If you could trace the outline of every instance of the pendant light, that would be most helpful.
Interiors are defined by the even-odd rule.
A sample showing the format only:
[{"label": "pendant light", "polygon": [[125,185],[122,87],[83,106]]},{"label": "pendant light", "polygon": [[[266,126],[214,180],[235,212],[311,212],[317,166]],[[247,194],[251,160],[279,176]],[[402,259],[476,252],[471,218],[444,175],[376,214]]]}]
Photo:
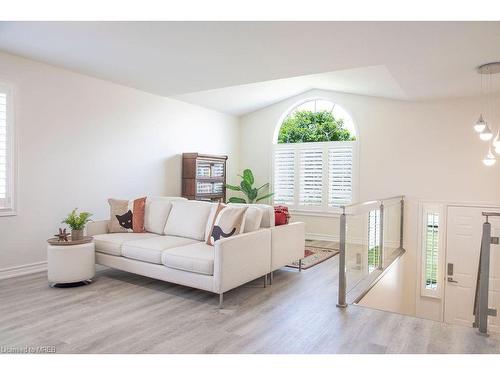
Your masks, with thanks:
[{"label": "pendant light", "polygon": [[483,160],[483,163],[487,166],[492,166],[496,163],[496,159],[491,150],[491,148],[490,146],[488,153]]},{"label": "pendant light", "polygon": [[480,139],[484,141],[489,141],[493,136],[493,134],[487,123],[486,123],[485,127],[481,133],[479,135]]},{"label": "pendant light", "polygon": [[[494,148],[496,154],[500,155],[500,127],[495,133],[495,138],[493,138],[493,133],[488,122],[484,120],[483,113],[486,113],[490,118],[490,123],[494,118],[492,100],[491,96],[492,92],[492,79],[494,74],[500,73],[500,62],[493,62],[482,65],[477,68],[477,72],[481,75],[481,94],[482,110],[477,122],[473,126],[475,131],[479,134],[479,138],[483,141],[487,142],[491,141],[486,155],[483,160],[483,163],[487,166],[493,166],[496,162],[496,158],[491,149]],[[486,95],[483,95],[483,75],[487,75],[488,80],[487,83]]]},{"label": "pendant light", "polygon": [[[477,133],[481,133],[486,127],[486,123],[483,118],[483,114],[481,113],[478,119],[474,125],[474,129]],[[480,78],[481,76],[480,83],[481,81],[480,90],[480,95],[482,98],[483,94],[483,74],[480,73]],[[483,110],[484,112],[484,100],[481,100],[482,111]]]},{"label": "pendant light", "polygon": [[474,129],[477,133],[481,133],[486,127],[486,123],[483,118],[483,116],[484,115],[480,114],[479,118],[475,124],[474,125]]}]

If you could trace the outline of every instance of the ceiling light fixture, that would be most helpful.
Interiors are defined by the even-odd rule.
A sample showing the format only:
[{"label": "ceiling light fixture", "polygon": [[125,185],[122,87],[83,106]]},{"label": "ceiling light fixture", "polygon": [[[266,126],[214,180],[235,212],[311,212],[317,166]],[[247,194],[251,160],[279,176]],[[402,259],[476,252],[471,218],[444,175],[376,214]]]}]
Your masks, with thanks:
[{"label": "ceiling light fixture", "polygon": [[[500,62],[493,62],[482,65],[477,68],[477,72],[481,75],[481,90],[480,94],[482,98],[481,103],[482,110],[477,121],[473,126],[475,131],[479,134],[479,138],[483,141],[490,141],[493,137],[493,133],[487,121],[484,120],[483,114],[489,115],[490,123],[494,122],[493,107],[491,102],[492,86],[492,79],[494,74],[500,73]],[[489,146],[488,152],[486,156],[483,160],[483,163],[488,166],[494,165],[496,161],[494,154],[492,152],[492,147],[494,148],[496,153],[500,155],[500,127],[499,127],[493,140]],[[486,95],[483,94],[483,75],[486,75],[488,79],[486,90]]]},{"label": "ceiling light fixture", "polygon": [[483,160],[483,163],[487,166],[491,166],[495,164],[496,163],[496,159],[491,150],[491,148],[490,148],[487,155],[486,156]]},{"label": "ceiling light fixture", "polygon": [[486,124],[486,125],[482,132],[479,135],[480,139],[484,141],[489,141],[493,136],[493,134],[487,123]]},{"label": "ceiling light fixture", "polygon": [[484,130],[486,126],[486,122],[484,120],[482,114],[480,114],[479,118],[475,124],[474,125],[474,130],[479,133],[480,133]]}]

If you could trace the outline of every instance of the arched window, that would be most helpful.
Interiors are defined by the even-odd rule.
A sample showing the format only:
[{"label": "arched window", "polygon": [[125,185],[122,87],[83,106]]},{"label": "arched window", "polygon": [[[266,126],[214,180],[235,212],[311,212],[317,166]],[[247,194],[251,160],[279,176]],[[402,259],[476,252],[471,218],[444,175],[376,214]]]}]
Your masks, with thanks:
[{"label": "arched window", "polygon": [[349,115],[343,108],[328,100],[314,99],[298,105],[284,115],[275,132],[273,159],[273,175],[274,203],[279,204],[285,204],[294,209],[301,210],[324,211],[332,210],[339,206],[351,203],[353,199],[353,173],[356,155],[356,147],[357,143],[354,123]]}]

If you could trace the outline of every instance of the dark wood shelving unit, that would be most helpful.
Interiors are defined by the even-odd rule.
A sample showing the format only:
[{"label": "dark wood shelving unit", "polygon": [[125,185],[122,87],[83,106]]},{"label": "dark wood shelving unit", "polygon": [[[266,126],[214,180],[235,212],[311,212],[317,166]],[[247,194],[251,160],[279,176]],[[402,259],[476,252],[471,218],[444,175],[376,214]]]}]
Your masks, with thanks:
[{"label": "dark wood shelving unit", "polygon": [[228,157],[223,155],[211,155],[196,153],[183,153],[182,176],[182,196],[188,199],[195,200],[218,201],[225,202],[226,198],[226,191],[225,187],[226,181],[226,165]]}]

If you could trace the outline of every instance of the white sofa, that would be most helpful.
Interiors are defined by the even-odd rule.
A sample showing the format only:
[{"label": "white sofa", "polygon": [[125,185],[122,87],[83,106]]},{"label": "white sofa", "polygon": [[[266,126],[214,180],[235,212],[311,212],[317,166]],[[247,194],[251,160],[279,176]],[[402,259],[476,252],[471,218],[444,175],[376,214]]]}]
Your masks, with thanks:
[{"label": "white sofa", "polygon": [[249,205],[246,213],[243,233],[217,241],[213,247],[205,243],[216,207],[214,203],[187,200],[183,198],[173,197],[147,198],[145,212],[145,233],[108,233],[108,220],[90,222],[87,226],[87,234],[94,237],[96,253],[96,263],[157,279],[208,291],[219,294],[219,303],[222,307],[223,293],[262,276],[267,280],[267,274],[303,257],[304,253],[305,227],[304,223],[294,223],[278,227],[274,227],[274,211],[272,206],[262,205]]}]

